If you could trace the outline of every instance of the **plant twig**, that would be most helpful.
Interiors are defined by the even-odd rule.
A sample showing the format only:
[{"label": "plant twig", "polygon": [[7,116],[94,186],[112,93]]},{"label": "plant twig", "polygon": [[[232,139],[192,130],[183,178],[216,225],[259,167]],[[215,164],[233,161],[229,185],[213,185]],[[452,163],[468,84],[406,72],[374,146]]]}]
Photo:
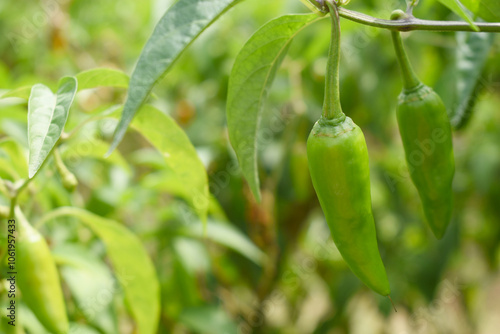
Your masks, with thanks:
[{"label": "plant twig", "polygon": [[[358,12],[339,7],[338,12],[340,16],[349,20],[365,25],[397,31],[412,31],[416,30],[431,31],[467,31],[474,32],[473,28],[466,22],[456,21],[445,21],[423,20],[410,16],[404,19],[395,21],[380,19]],[[500,32],[500,23],[491,23],[475,22],[474,24],[479,28],[479,32]]]}]

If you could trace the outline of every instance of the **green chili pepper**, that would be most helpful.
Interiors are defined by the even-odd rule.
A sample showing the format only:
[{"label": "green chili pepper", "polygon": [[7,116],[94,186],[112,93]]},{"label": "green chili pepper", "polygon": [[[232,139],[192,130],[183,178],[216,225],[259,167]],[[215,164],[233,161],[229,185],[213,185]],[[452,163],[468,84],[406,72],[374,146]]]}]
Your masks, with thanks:
[{"label": "green chili pepper", "polygon": [[307,142],[307,154],[312,181],[320,203],[331,231],[332,237],[342,256],[350,268],[366,285],[378,293],[385,296],[391,292],[385,269],[378,249],[375,226],[371,205],[370,183],[368,153],[364,136],[361,130],[350,118],[345,116],[340,106],[339,91],[340,27],[338,13],[335,5],[327,2],[332,20],[332,39],[326,77],[325,98],[322,118],[314,125]]},{"label": "green chili pepper", "polygon": [[43,236],[29,224],[19,208],[16,208],[17,226],[18,230],[17,253],[17,282],[24,301],[48,331],[57,334],[66,334],[69,330],[69,324],[65,308],[65,304],[57,269],[49,248]]},{"label": "green chili pepper", "polygon": [[[452,131],[446,108],[440,97],[429,87],[422,84],[415,74],[405,52],[399,32],[394,31],[392,35],[397,57],[402,69],[404,88],[399,98],[397,113],[398,126],[404,147],[407,164],[411,178],[420,196],[426,219],[436,238],[442,238],[450,221],[452,213],[452,184],[455,168],[452,140]],[[397,19],[406,15],[401,11],[394,11],[390,19]]]}]

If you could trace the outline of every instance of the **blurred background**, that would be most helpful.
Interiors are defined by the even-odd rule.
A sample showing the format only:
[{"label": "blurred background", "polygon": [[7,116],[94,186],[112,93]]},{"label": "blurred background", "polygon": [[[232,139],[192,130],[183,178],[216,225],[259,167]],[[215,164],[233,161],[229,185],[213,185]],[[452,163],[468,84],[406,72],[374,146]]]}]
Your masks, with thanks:
[{"label": "blurred background", "polygon": [[[216,237],[201,239],[186,233],[185,227],[198,223],[172,183],[159,154],[142,138],[131,131],[111,160],[102,159],[112,132],[100,122],[89,123],[71,146],[78,154],[67,154],[68,166],[80,182],[77,193],[67,194],[56,175],[47,168],[37,181],[38,193],[24,200],[33,220],[54,208],[65,205],[74,205],[122,222],[141,238],[156,266],[162,288],[161,320],[158,333],[364,333],[412,334],[417,333],[498,333],[500,322],[500,38],[493,39],[474,94],[475,106],[466,125],[455,132],[454,144],[456,163],[454,216],[444,239],[437,242],[426,225],[416,190],[409,179],[395,117],[395,107],[402,84],[388,31],[367,27],[342,19],[341,95],[343,109],[364,131],[370,154],[372,198],[380,250],[387,269],[397,314],[388,300],[367,289],[349,270],[332,242],[308,175],[305,141],[321,111],[330,28],[329,19],[322,20],[298,34],[276,78],[263,116],[259,155],[263,202],[257,205],[242,177],[227,137],[225,107],[229,74],[238,51],[258,27],[281,14],[309,12],[299,0],[245,1],[226,14],[210,28],[181,57],[167,77],[155,88],[152,103],[169,114],[184,128],[206,166],[213,196],[209,217],[221,228]],[[40,82],[55,88],[59,77],[98,67],[116,68],[130,74],[155,24],[173,1],[163,0],[63,0],[31,1],[0,1],[0,92]],[[89,275],[60,265],[71,320],[87,325],[89,333],[131,333],[131,327],[120,290],[113,291],[113,298],[89,312],[84,303],[97,284],[113,276],[106,263],[102,244],[86,229],[59,219],[42,228],[56,254],[86,259]],[[461,41],[467,34],[416,32],[404,35],[410,57],[420,78],[446,98],[456,82],[452,74]],[[123,102],[127,90],[103,88],[80,93],[70,115],[69,128],[109,106]],[[0,100],[0,137],[14,138],[26,152],[26,103],[16,99]],[[406,7],[404,1],[355,0],[347,8],[386,19],[393,9]],[[446,8],[434,1],[422,1],[415,11],[416,17],[439,20],[456,19]],[[44,333],[34,319],[28,318],[28,333]]]}]

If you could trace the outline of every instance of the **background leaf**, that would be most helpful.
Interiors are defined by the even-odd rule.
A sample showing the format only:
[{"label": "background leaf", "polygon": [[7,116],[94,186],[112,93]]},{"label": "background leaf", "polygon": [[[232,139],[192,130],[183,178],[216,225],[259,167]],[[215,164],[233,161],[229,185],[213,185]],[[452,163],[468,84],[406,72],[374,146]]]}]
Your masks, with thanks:
[{"label": "background leaf", "polygon": [[137,325],[137,333],[146,334],[154,334],[158,325],[160,306],[160,291],[158,279],[152,262],[139,239],[130,231],[115,221],[103,218],[92,213],[78,208],[70,207],[62,207],[51,212],[41,219],[45,221],[62,216],[73,216],[77,218],[94,232],[102,241],[105,245],[107,254],[111,262],[118,280],[123,290],[131,313]]},{"label": "background leaf", "polygon": [[79,73],[75,76],[78,81],[78,90],[89,89],[104,86],[109,87],[128,88],[129,80],[128,75],[118,70],[107,68],[96,68]]},{"label": "background leaf", "polygon": [[188,137],[172,118],[152,106],[147,105],[142,107],[136,118],[132,124],[132,127],[144,136],[163,156],[168,166],[175,174],[182,184],[186,192],[189,203],[200,217],[202,221],[206,220],[209,201],[208,181],[205,169]]},{"label": "background leaf", "polygon": [[236,153],[244,175],[255,197],[260,201],[260,194],[257,164],[257,138],[263,105],[277,70],[283,59],[290,43],[295,35],[301,30],[310,24],[320,19],[315,13],[306,15],[288,15],[272,20],[258,30],[243,47],[236,59],[230,76],[227,105],[227,119],[230,141]]},{"label": "background leaf", "polygon": [[500,22],[500,1],[496,0],[460,0],[469,10],[483,19],[487,21],[494,22]]},{"label": "background leaf", "polygon": [[447,7],[456,14],[462,18],[469,23],[472,28],[476,31],[480,31],[479,30],[475,25],[473,21],[467,13],[462,7],[458,0],[437,0],[441,3]]},{"label": "background leaf", "polygon": [[454,61],[452,61],[436,86],[436,90],[443,100],[447,108],[451,123],[454,127],[459,128],[464,125],[469,118],[473,108],[479,92],[477,88],[481,85],[480,81],[482,72],[493,44],[494,35],[485,33],[456,32],[457,48],[453,50]]},{"label": "background leaf", "polygon": [[116,129],[110,152],[117,146],[123,137],[130,122],[145,100],[154,86],[166,73],[170,67],[185,49],[210,25],[222,14],[241,0],[179,0],[165,14],[158,23],[152,35],[146,44],[142,52],[131,78],[127,99],[125,103],[122,116]]},{"label": "background leaf", "polygon": [[205,234],[200,224],[191,224],[186,227],[184,227],[180,230],[187,235],[193,237],[202,238],[206,237],[206,238],[231,249],[246,257],[257,264],[261,265],[266,258],[265,254],[246,236],[233,226],[229,224],[208,220],[206,231]]},{"label": "background leaf", "polygon": [[28,131],[29,153],[29,178],[33,177],[39,169],[59,139],[62,133],[68,117],[70,107],[73,101],[77,88],[77,80],[73,77],[65,77],[60,81],[57,93],[55,96],[49,88],[41,84],[37,84],[33,86],[28,105]]}]

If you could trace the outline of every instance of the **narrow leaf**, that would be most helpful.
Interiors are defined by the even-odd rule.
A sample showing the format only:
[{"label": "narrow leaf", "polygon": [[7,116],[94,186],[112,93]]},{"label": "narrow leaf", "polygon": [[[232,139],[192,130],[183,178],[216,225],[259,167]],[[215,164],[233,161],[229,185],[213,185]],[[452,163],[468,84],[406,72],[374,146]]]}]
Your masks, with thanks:
[{"label": "narrow leaf", "polygon": [[209,26],[221,15],[242,0],[179,0],[166,12],[157,25],[152,35],[145,45],[131,78],[130,85],[122,116],[116,129],[113,141],[109,153],[119,144],[125,133],[127,128],[134,116],[146,99],[156,83],[163,78],[171,66],[188,46]]},{"label": "narrow leaf", "polygon": [[471,12],[477,15],[483,19],[490,22],[500,22],[500,1],[496,0],[461,0],[462,4],[466,6]]},{"label": "narrow leaf", "polygon": [[258,30],[243,47],[235,61],[230,78],[227,105],[227,117],[229,136],[232,145],[235,150],[244,175],[255,197],[260,201],[260,194],[257,164],[257,137],[263,104],[267,97],[270,86],[279,67],[294,36],[301,30],[310,24],[320,19],[315,13],[306,15],[286,15],[270,21]]},{"label": "narrow leaf", "polygon": [[66,123],[70,108],[77,90],[77,80],[73,77],[66,77],[60,80],[57,94],[53,94],[49,88],[41,84],[37,84],[33,86],[29,100],[28,107],[28,131],[29,153],[29,178],[33,177],[39,169],[59,139]]},{"label": "narrow leaf", "polygon": [[172,118],[152,106],[147,105],[143,106],[131,126],[144,136],[163,156],[168,166],[175,174],[177,178],[183,186],[186,192],[189,204],[192,206],[203,222],[205,222],[209,203],[208,178],[204,167],[194,147],[185,133]]},{"label": "narrow leaf", "polygon": [[118,70],[106,68],[96,68],[79,73],[75,76],[78,81],[78,90],[80,91],[85,89],[89,89],[104,86],[109,87],[128,88],[129,80],[128,75]]},{"label": "narrow leaf", "polygon": [[473,21],[468,14],[464,9],[458,0],[437,0],[441,3],[447,7],[456,14],[468,22],[472,29],[479,32],[479,28],[475,25]]},{"label": "narrow leaf", "polygon": [[131,232],[116,221],[103,218],[85,210],[73,207],[63,207],[53,211],[41,220],[45,221],[64,216],[72,216],[77,218],[96,234],[106,246],[106,251],[125,296],[129,309],[137,326],[136,333],[147,334],[156,334],[160,312],[160,291],[159,282],[152,262],[139,239]]}]

